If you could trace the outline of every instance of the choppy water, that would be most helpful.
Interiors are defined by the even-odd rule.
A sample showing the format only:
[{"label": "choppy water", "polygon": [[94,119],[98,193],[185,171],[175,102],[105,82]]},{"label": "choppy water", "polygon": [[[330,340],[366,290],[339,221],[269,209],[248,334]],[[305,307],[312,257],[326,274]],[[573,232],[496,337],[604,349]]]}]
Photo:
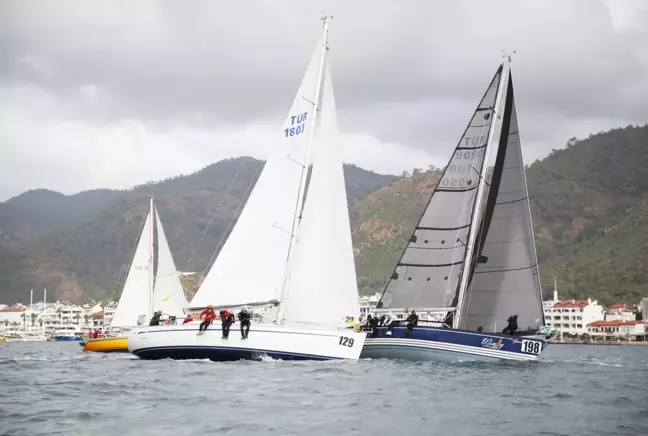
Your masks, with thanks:
[{"label": "choppy water", "polygon": [[489,435],[648,435],[648,347],[552,345],[543,354],[543,361],[532,363],[467,363],[441,364],[386,361],[334,362],[286,362],[282,361],[215,363],[207,361],[142,361],[131,355],[107,355],[82,352],[77,343],[0,343],[0,435],[159,435],[167,431],[184,434],[305,435]]}]

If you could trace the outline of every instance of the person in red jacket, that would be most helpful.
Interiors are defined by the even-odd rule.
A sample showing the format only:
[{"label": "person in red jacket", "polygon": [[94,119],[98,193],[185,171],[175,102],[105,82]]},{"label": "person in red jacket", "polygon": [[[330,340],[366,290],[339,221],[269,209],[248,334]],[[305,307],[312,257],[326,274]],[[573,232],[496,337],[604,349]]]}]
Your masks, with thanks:
[{"label": "person in red jacket", "polygon": [[183,322],[183,325],[193,321],[193,318],[191,314],[189,312]]},{"label": "person in red jacket", "polygon": [[210,303],[205,310],[201,313],[200,318],[202,319],[204,318],[199,327],[198,335],[203,334],[211,323],[216,317],[216,315]]}]

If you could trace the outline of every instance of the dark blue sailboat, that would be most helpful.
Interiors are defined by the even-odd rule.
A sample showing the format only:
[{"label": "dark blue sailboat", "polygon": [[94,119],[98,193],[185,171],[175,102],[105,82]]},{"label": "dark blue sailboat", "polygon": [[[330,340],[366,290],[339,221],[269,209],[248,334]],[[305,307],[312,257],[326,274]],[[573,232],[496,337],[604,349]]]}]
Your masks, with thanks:
[{"label": "dark blue sailboat", "polygon": [[[361,358],[388,358],[414,360],[536,360],[550,339],[543,332],[544,322],[540,282],[528,193],[519,133],[509,58],[505,57],[476,109],[419,222],[379,301],[375,315],[414,311],[440,322],[428,324],[421,321],[412,329],[403,324],[375,327],[365,342]],[[520,330],[511,335],[501,333],[514,313]],[[494,164],[489,163],[489,156],[494,156]]]}]

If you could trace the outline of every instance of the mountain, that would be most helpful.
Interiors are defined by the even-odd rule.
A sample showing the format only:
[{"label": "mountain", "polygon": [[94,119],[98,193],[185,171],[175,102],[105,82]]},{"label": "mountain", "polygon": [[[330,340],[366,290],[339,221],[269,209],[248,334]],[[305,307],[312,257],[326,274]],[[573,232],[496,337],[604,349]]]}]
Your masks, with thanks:
[{"label": "mountain", "polygon": [[86,191],[72,196],[67,196],[60,193],[44,189],[36,189],[24,193],[0,204],[0,236],[12,240],[23,240],[47,233],[58,228],[72,225],[79,221],[93,216],[94,212],[101,209],[120,195],[119,191],[105,189],[101,190]]},{"label": "mountain", "polygon": [[537,161],[528,168],[527,175],[536,230],[538,252],[544,288],[549,291],[553,286],[553,277],[557,276],[558,291],[563,295],[575,298],[594,296],[606,304],[617,302],[637,303],[640,297],[648,296],[647,272],[648,268],[648,125],[615,129],[590,136],[585,140],[570,139],[564,149],[554,151],[542,161]]},{"label": "mountain", "polygon": [[[95,201],[95,206],[70,209],[68,218],[48,221],[45,208],[39,209],[26,193],[0,206],[11,206],[29,225],[19,226],[0,212],[0,301],[6,303],[25,298],[28,289],[46,286],[58,297],[83,299],[100,294],[107,286],[122,282],[147,210],[149,191],[154,194],[178,270],[204,273],[227,234],[262,165],[260,161],[250,158],[239,158],[219,162],[193,174],[139,186],[127,191],[101,191],[100,195],[82,193]],[[546,297],[551,293],[556,275],[561,298],[593,297],[605,304],[617,302],[636,303],[640,297],[648,296],[648,126],[627,126],[579,139],[571,138],[564,148],[553,150],[549,156],[526,167],[542,282]],[[358,280],[361,291],[368,293],[379,290],[389,276],[440,175],[440,170],[431,167],[428,171],[417,170],[401,177],[379,175],[354,166],[345,166]],[[201,274],[183,278],[188,293],[194,292],[201,279]],[[59,196],[41,192],[50,202],[48,207],[56,207]],[[15,201],[23,196],[30,200],[32,210]],[[116,288],[110,287],[106,292],[113,296]]]},{"label": "mountain", "polygon": [[[93,296],[108,286],[123,281],[134,250],[135,244],[148,209],[148,197],[153,193],[178,270],[204,272],[214,257],[216,247],[221,246],[263,166],[263,162],[249,157],[221,161],[192,174],[138,186],[126,191],[97,190],[84,192],[71,196],[45,190],[30,191],[0,204],[0,301],[11,303],[20,300],[24,301],[29,289],[47,287],[54,292],[55,298],[75,300]],[[353,165],[345,165],[344,169],[350,206],[368,193],[394,180],[396,176],[376,174]]]}]

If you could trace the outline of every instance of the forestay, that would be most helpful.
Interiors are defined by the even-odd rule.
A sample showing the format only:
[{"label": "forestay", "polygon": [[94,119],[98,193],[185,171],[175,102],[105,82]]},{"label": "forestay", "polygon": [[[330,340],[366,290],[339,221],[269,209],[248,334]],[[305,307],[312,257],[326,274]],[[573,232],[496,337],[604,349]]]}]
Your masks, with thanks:
[{"label": "forestay", "polygon": [[286,119],[278,133],[278,146],[270,155],[250,196],[237,222],[200,288],[191,302],[192,307],[240,305],[263,302],[278,299],[283,283],[286,262],[296,208],[302,167],[306,164],[306,150],[312,122],[317,83],[319,72],[322,42],[320,39]]},{"label": "forestay", "polygon": [[466,251],[473,210],[480,178],[484,171],[484,156],[493,120],[494,108],[502,71],[500,66],[473,115],[452,156],[420,220],[416,226],[411,238],[386,287],[379,304],[384,308],[437,308],[451,306],[457,292]]},{"label": "forestay", "polygon": [[286,323],[310,323],[322,325],[336,326],[343,325],[346,317],[359,318],[359,302],[346,192],[342,162],[339,155],[339,137],[331,72],[328,57],[326,57],[320,109],[311,152],[312,170],[300,225],[297,232],[291,268],[284,303],[284,318]]},{"label": "forestay", "polygon": [[112,327],[129,327],[136,326],[139,317],[145,318],[149,316],[151,279],[151,269],[153,265],[152,240],[152,223],[153,209],[151,209],[148,214],[141,233],[139,240],[119,302],[111,323]]},{"label": "forestay", "polygon": [[544,324],[542,309],[541,291],[534,237],[514,96],[512,78],[509,73],[499,144],[484,217],[477,240],[476,246],[481,255],[465,297],[464,310],[460,317],[460,328],[475,330],[481,326],[486,331],[497,331],[504,327],[509,316],[518,314],[518,325],[521,330],[536,329]]},{"label": "forestay", "polygon": [[154,310],[160,310],[166,314],[180,316],[183,314],[183,308],[187,307],[187,302],[184,293],[162,225],[158,214],[156,212],[157,256],[157,266],[153,296],[153,302]]}]

